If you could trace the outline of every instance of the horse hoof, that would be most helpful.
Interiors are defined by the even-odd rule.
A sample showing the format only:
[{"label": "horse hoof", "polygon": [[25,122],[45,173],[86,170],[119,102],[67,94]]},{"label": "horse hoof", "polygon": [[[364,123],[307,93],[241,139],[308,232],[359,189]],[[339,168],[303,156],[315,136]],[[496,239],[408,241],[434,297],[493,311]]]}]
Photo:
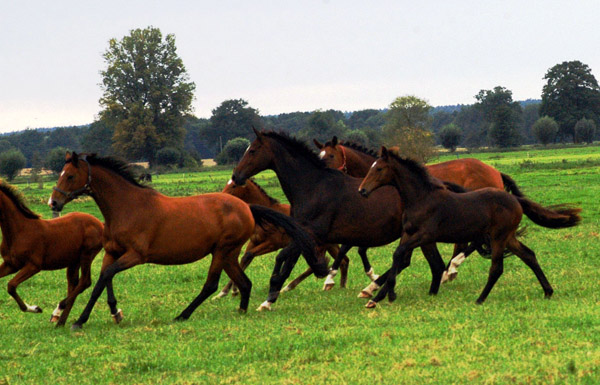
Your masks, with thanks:
[{"label": "horse hoof", "polygon": [[448,273],[446,269],[442,274],[442,278],[441,279],[440,284],[443,284],[447,282],[448,280]]},{"label": "horse hoof", "polygon": [[281,293],[288,292],[292,290],[294,288],[292,288],[288,285],[289,286],[285,286],[280,292]]},{"label": "horse hoof", "polygon": [[373,301],[374,300],[369,300],[365,306],[367,308],[371,308],[371,309],[376,307],[377,306],[377,302]]},{"label": "horse hoof", "polygon": [[264,311],[266,310],[271,311],[271,303],[267,301],[264,301],[257,309],[257,311]]},{"label": "horse hoof", "polygon": [[239,314],[245,314],[247,313],[247,309],[239,308],[238,311]]},{"label": "horse hoof", "polygon": [[118,309],[116,313],[111,315],[113,319],[113,321],[117,324],[119,324],[123,319],[124,318],[123,313],[121,309]]},{"label": "horse hoof", "polygon": [[458,272],[453,272],[448,274],[448,280],[450,281],[454,281],[452,280],[456,279]]},{"label": "horse hoof", "polygon": [[380,276],[375,274],[374,273],[371,277],[371,281],[373,281],[373,282],[377,280]]},{"label": "horse hoof", "polygon": [[396,293],[390,293],[392,292],[388,293],[388,300],[390,303],[395,301],[397,297]]},{"label": "horse hoof", "polygon": [[334,286],[334,284],[332,283],[330,284],[324,284],[323,289],[323,291],[330,291]]},{"label": "horse hoof", "polygon": [[79,330],[82,329],[82,324],[77,322],[76,322],[72,324],[71,329],[73,331]]},{"label": "horse hoof", "polygon": [[50,322],[53,323],[58,322],[58,321],[60,317],[56,315],[52,315],[50,319]]},{"label": "horse hoof", "polygon": [[372,294],[364,290],[362,290],[358,295],[357,297],[360,298],[371,298],[372,296]]},{"label": "horse hoof", "polygon": [[212,300],[217,300],[226,296],[227,296],[228,293],[226,292],[221,292],[219,293],[212,298]]},{"label": "horse hoof", "polygon": [[231,297],[235,297],[239,295],[239,291],[232,291],[231,295],[233,296]]},{"label": "horse hoof", "polygon": [[27,305],[26,303],[26,309],[24,310],[25,312],[38,313],[42,313],[42,309],[38,306],[34,305]]}]

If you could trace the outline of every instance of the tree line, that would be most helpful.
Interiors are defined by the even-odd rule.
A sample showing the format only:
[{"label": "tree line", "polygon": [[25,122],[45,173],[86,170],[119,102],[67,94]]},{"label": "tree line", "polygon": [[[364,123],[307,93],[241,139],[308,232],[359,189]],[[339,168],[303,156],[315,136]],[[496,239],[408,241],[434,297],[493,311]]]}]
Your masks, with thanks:
[{"label": "tree line", "polygon": [[15,175],[13,169],[20,167],[60,169],[65,150],[93,152],[105,155],[118,155],[132,161],[147,161],[153,166],[167,165],[191,168],[197,167],[203,158],[215,158],[220,163],[232,162],[239,158],[252,138],[252,127],[284,131],[302,139],[326,141],[334,136],[372,148],[385,144],[398,146],[405,155],[424,161],[429,160],[435,153],[434,145],[441,145],[453,151],[458,147],[473,149],[484,147],[513,147],[525,144],[563,142],[590,143],[599,138],[600,132],[596,128],[600,121],[600,88],[589,67],[579,61],[564,62],[551,67],[544,76],[545,81],[540,100],[514,101],[511,90],[501,86],[488,90],[481,90],[474,96],[475,102],[470,105],[432,107],[427,101],[412,95],[399,97],[382,109],[368,109],[350,112],[335,110],[320,110],[263,116],[244,99],[225,100],[213,110],[209,119],[194,117],[191,105],[196,87],[190,79],[176,51],[175,36],[163,36],[158,28],[135,29],[120,40],[111,39],[103,56],[106,66],[102,73],[101,110],[96,121],[84,126],[28,130],[0,136],[0,172],[9,177]]}]

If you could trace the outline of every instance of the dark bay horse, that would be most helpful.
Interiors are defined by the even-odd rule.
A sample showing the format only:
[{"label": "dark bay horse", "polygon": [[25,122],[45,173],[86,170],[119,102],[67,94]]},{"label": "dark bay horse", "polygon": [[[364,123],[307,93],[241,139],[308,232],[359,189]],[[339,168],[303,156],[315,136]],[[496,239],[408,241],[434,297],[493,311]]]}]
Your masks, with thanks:
[{"label": "dark bay horse", "polygon": [[[399,238],[402,230],[401,215],[402,211],[400,198],[393,188],[383,188],[374,193],[372,197],[365,200],[356,193],[362,179],[351,177],[337,170],[328,168],[318,156],[303,143],[284,134],[273,132],[259,132],[254,130],[256,137],[233,172],[232,181],[243,186],[249,178],[266,169],[271,169],[276,173],[284,193],[291,204],[291,215],[314,236],[320,246],[328,244],[344,244],[368,247],[385,245]],[[259,309],[269,309],[276,300],[284,281],[290,274],[299,256],[297,251],[286,246],[276,258],[286,263],[276,265],[271,278],[269,296]],[[424,245],[423,251],[430,265],[432,273],[431,294],[438,292],[444,264],[434,245]]]},{"label": "dark bay horse", "polygon": [[416,247],[434,242],[456,243],[479,242],[489,237],[491,248],[491,266],[487,283],[476,302],[483,303],[503,271],[503,254],[506,249],[518,256],[536,275],[547,297],[552,296],[553,290],[539,265],[534,252],[515,238],[523,213],[535,223],[541,226],[554,229],[571,227],[580,223],[580,208],[574,208],[564,205],[546,208],[528,199],[516,196],[494,188],[487,188],[461,194],[457,194],[439,187],[432,179],[426,168],[414,161],[399,157],[382,146],[381,155],[372,166],[359,188],[360,195],[367,197],[382,186],[394,186],[404,205],[403,220],[404,227],[399,248],[394,252],[392,268],[388,271],[386,282],[375,298],[368,303],[366,307],[373,307],[387,295],[391,302],[396,298],[394,288],[397,274],[410,265],[410,251]]},{"label": "dark bay horse", "polygon": [[[260,226],[256,226],[254,233],[251,238],[239,263],[244,271],[250,264],[255,257],[276,251],[289,245],[292,240],[283,230],[275,226],[268,224]],[[290,215],[290,205],[281,203],[277,200],[267,194],[265,190],[250,178],[245,185],[241,186],[230,180],[222,190],[223,193],[230,194],[239,198],[249,204],[258,204],[269,208],[288,216]],[[308,269],[283,288],[282,291],[289,291],[293,289],[301,282],[312,274],[312,268]],[[342,277],[341,286],[344,287],[347,279],[348,262],[347,257],[340,268]],[[219,298],[226,296],[231,288],[234,287],[233,295],[237,294],[231,279],[216,297]],[[329,245],[326,250],[336,259],[339,249],[337,245]]]},{"label": "dark bay horse", "polygon": [[243,246],[253,233],[256,224],[268,222],[284,228],[294,240],[291,247],[300,250],[315,273],[324,276],[328,273],[326,264],[318,264],[314,253],[315,245],[310,236],[295,223],[291,218],[259,205],[250,205],[229,194],[213,193],[187,197],[168,197],[147,186],[140,185],[126,163],[113,157],[99,157],[95,155],[67,153],[66,162],[50,200],[51,209],[60,211],[64,205],[79,195],[88,193],[95,201],[106,220],[103,243],[105,254],[100,275],[87,306],[72,327],[79,328],[87,321],[97,300],[106,287],[110,312],[118,323],[123,316],[117,307],[112,285],[114,275],[139,264],[148,263],[174,265],[190,263],[212,253],[212,259],[204,286],[197,297],[181,313],[175,320],[187,320],[196,308],[209,296],[216,292],[222,269],[235,283],[241,292],[240,311],[246,311],[252,284],[239,265],[238,256]]},{"label": "dark bay horse", "polygon": [[[525,197],[515,182],[509,175],[500,172],[494,168],[474,158],[464,158],[425,166],[430,175],[441,180],[451,182],[470,190],[476,190],[488,187],[503,189],[519,197]],[[360,145],[350,142],[339,142],[335,135],[331,140],[322,145],[319,141],[314,140],[315,145],[320,149],[319,157],[324,160],[329,167],[340,169],[352,176],[364,178],[377,157],[377,153]],[[455,251],[444,272],[442,282],[455,279],[458,272],[457,268],[465,259],[464,253],[460,256],[460,251],[464,249],[464,245],[455,246]],[[340,252],[344,253],[348,249],[342,248]],[[367,258],[364,250],[365,255],[363,260]]]},{"label": "dark bay horse", "polygon": [[72,213],[59,218],[48,220],[42,219],[27,207],[15,188],[0,181],[0,225],[2,232],[2,242],[0,246],[3,262],[0,266],[0,277],[15,273],[15,277],[8,282],[8,292],[15,300],[23,312],[42,313],[42,308],[26,304],[16,292],[17,286],[42,270],[66,269],[68,287],[67,297],[60,302],[51,317],[51,322],[57,322],[57,326],[64,325],[78,295],[91,285],[91,263],[102,247],[103,224],[90,214]]}]

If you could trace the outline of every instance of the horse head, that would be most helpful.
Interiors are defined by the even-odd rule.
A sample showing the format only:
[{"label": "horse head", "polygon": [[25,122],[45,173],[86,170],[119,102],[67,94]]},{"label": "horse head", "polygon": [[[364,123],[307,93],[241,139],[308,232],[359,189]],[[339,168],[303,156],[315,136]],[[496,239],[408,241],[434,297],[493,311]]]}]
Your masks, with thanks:
[{"label": "horse head", "polygon": [[61,172],[48,203],[50,207],[53,211],[61,211],[64,205],[82,194],[89,193],[91,178],[91,167],[87,159],[87,155],[79,155],[73,151],[73,153],[67,152],[65,158],[65,164]]},{"label": "horse head", "polygon": [[256,138],[249,146],[233,172],[231,181],[240,186],[245,185],[247,179],[266,169],[270,168],[275,155],[270,148],[268,139],[263,132],[259,131],[252,127],[255,134]]},{"label": "horse head", "polygon": [[364,197],[368,197],[371,192],[382,186],[391,183],[393,176],[393,171],[389,162],[389,151],[384,145],[381,148],[380,156],[373,164],[359,187],[359,193]]}]

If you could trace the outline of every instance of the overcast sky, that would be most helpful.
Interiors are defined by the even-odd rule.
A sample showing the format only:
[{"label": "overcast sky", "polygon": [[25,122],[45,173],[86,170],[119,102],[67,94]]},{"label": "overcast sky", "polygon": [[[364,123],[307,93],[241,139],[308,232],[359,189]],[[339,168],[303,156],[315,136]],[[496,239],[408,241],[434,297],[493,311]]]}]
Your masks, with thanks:
[{"label": "overcast sky", "polygon": [[99,111],[101,71],[106,67],[102,57],[111,38],[121,39],[133,29],[155,26],[165,34],[175,34],[178,51],[196,88],[194,110],[195,116],[209,118],[212,110],[228,99],[243,98],[263,115],[320,109],[351,111],[369,108],[385,108],[398,96],[413,95],[427,100],[431,105],[472,104],[479,90],[502,86],[512,91],[515,100],[541,97],[544,75],[549,68],[564,61],[579,60],[588,65],[597,79],[600,72],[600,1],[530,1],[524,0],[480,1],[371,1],[367,0],[247,1],[152,1],[106,0],[93,2],[77,1],[2,0],[0,6],[0,132],[46,127],[77,125],[91,123]]}]

